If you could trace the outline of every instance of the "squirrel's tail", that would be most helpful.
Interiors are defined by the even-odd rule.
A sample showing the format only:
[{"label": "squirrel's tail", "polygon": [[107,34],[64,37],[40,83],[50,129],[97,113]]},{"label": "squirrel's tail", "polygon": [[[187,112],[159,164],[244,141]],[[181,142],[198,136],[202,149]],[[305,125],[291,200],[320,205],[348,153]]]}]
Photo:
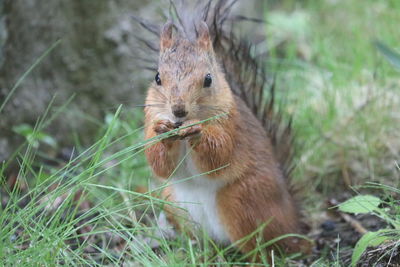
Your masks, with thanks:
[{"label": "squirrel's tail", "polygon": [[[235,34],[234,29],[237,29],[236,22],[245,21],[260,24],[265,23],[261,20],[232,14],[237,0],[198,1],[194,6],[187,0],[170,1],[169,14],[165,14],[165,18],[173,21],[175,28],[189,39],[194,39],[196,34],[196,25],[201,19],[207,23],[213,43],[215,53],[226,75],[226,79],[234,93],[240,96],[260,121],[270,137],[274,147],[276,156],[285,177],[289,177],[293,167],[292,161],[294,153],[293,136],[291,128],[291,119],[284,120],[275,99],[276,84],[274,79],[268,79],[265,58],[255,53],[255,45]],[[132,17],[146,29],[159,37],[159,25],[142,19],[138,17]],[[158,43],[136,36],[148,49],[157,50]]]}]

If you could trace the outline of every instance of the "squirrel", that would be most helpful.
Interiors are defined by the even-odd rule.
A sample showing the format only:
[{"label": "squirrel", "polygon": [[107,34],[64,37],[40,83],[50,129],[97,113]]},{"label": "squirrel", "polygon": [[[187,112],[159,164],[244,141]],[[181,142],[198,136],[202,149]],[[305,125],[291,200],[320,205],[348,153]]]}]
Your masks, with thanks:
[{"label": "squirrel", "polygon": [[289,188],[287,178],[289,170],[285,161],[291,157],[290,152],[283,146],[291,143],[291,136],[286,130],[286,140],[278,142],[279,131],[276,122],[281,119],[273,111],[273,100],[266,104],[262,93],[265,81],[254,78],[264,69],[263,65],[258,63],[249,48],[231,34],[226,34],[222,27],[225,18],[221,15],[224,9],[217,4],[214,8],[213,15],[206,16],[211,12],[209,7],[200,15],[188,15],[191,19],[187,28],[169,21],[162,28],[160,33],[158,66],[155,78],[148,89],[145,105],[145,139],[153,139],[162,134],[173,131],[173,135],[148,145],[145,150],[146,159],[157,179],[166,181],[168,186],[164,188],[161,196],[174,204],[163,207],[167,221],[180,231],[193,231],[201,228],[216,242],[223,245],[234,244],[245,254],[256,249],[258,235],[253,234],[256,230],[261,231],[262,242],[267,242],[286,234],[296,234],[281,239],[266,249],[271,250],[276,248],[288,253],[309,251],[308,241],[295,236],[301,233],[298,207]]}]

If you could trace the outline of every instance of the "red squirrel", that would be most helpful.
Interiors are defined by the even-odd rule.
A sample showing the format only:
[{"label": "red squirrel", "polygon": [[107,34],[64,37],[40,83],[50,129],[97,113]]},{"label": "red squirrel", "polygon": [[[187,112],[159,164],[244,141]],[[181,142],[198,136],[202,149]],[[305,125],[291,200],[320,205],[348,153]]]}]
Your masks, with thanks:
[{"label": "red squirrel", "polygon": [[[244,254],[256,249],[256,235],[243,242],[237,242],[251,234],[265,223],[261,231],[262,241],[266,242],[285,234],[300,234],[299,213],[293,197],[289,191],[284,171],[277,155],[269,133],[255,114],[246,103],[244,97],[234,92],[226,78],[235,76],[223,72],[230,68],[222,68],[221,59],[224,55],[215,53],[215,28],[212,36],[206,22],[198,20],[194,24],[192,38],[182,31],[175,31],[173,22],[166,23],[161,29],[158,69],[154,80],[148,90],[145,106],[145,138],[150,139],[170,131],[176,131],[174,135],[147,146],[145,153],[154,175],[159,179],[167,181],[168,185],[163,191],[162,196],[175,204],[165,206],[167,221],[183,232],[197,227],[205,230],[212,239],[221,244],[235,244]],[[287,237],[273,244],[285,252],[295,252],[307,250],[304,240],[294,237]],[[237,84],[244,93],[247,89],[244,84]]]}]

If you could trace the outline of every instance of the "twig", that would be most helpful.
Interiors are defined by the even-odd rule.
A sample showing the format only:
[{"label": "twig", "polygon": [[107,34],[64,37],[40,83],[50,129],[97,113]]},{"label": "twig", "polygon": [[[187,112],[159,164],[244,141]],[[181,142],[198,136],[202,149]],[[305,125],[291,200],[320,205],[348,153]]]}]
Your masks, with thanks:
[{"label": "twig", "polygon": [[[368,232],[368,231],[358,220],[354,218],[350,215],[342,212],[340,210],[336,209],[335,211],[348,223],[352,226],[354,230],[363,235],[364,234]],[[330,198],[329,203],[332,206],[336,206],[339,204],[337,200],[335,199],[331,199]]]},{"label": "twig", "polygon": [[339,211],[340,216],[347,222],[359,233],[363,235],[364,234],[368,232],[368,230],[364,228],[360,222],[348,214],[344,213],[343,213]]}]

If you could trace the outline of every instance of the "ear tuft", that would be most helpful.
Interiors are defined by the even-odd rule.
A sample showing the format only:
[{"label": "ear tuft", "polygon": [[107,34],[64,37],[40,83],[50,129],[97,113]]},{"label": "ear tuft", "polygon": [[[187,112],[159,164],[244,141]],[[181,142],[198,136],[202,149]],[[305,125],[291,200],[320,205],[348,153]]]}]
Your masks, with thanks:
[{"label": "ear tuft", "polygon": [[212,45],[210,37],[209,30],[207,24],[203,21],[201,21],[198,26],[198,37],[197,41],[200,47],[206,50],[208,50],[212,49]]},{"label": "ear tuft", "polygon": [[173,43],[172,35],[173,27],[173,23],[170,21],[168,21],[162,28],[160,38],[160,50],[162,51],[171,47]]}]

